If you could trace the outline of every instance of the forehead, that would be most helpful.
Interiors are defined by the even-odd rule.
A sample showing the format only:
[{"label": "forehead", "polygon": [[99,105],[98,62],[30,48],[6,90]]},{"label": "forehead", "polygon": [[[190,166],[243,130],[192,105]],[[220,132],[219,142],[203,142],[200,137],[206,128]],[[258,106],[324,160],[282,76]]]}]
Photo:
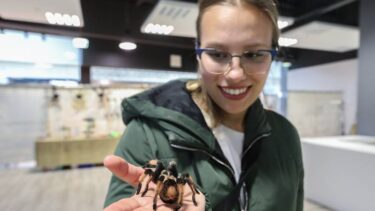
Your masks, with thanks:
[{"label": "forehead", "polygon": [[201,24],[201,35],[200,40],[202,45],[209,45],[213,43],[216,44],[228,46],[258,45],[267,46],[271,46],[272,40],[272,23],[268,16],[262,11],[256,7],[251,5],[215,5],[207,8],[202,15]]}]

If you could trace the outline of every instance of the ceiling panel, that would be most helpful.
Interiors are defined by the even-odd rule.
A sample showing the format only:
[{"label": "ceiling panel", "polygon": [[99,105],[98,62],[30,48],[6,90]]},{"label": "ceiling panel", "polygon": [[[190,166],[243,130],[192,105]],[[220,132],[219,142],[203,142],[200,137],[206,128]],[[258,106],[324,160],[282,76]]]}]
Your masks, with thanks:
[{"label": "ceiling panel", "polygon": [[194,38],[196,35],[195,25],[198,14],[198,8],[196,3],[177,1],[162,0],[158,2],[141,27],[141,31],[144,33],[153,33],[149,30],[155,29],[154,32],[157,33],[161,31],[156,29],[161,29],[166,28],[167,32],[171,32],[166,34],[168,35]]},{"label": "ceiling panel", "polygon": [[295,29],[286,32],[281,35],[284,37],[293,38],[298,40],[297,44],[293,45],[294,48],[299,48],[308,49],[329,51],[336,52],[345,52],[358,49],[359,45],[360,33],[358,28],[349,26],[314,21]]},{"label": "ceiling panel", "polygon": [[[7,28],[21,30],[64,35],[71,36],[84,36],[92,40],[117,42],[124,39],[129,39],[137,42],[154,46],[158,49],[173,47],[190,50],[194,49],[195,23],[197,12],[196,0],[173,1],[169,0],[68,0],[61,1],[52,0],[0,0],[0,28]],[[351,55],[346,53],[358,49],[359,42],[358,17],[359,6],[358,1],[325,13],[327,7],[342,2],[349,2],[349,0],[278,0],[280,15],[293,18],[295,27],[285,31],[282,36],[300,39],[296,45],[292,46],[290,57],[294,58],[294,62],[300,66],[326,62],[330,58],[324,59],[313,55],[313,53],[324,51],[328,53]],[[83,28],[60,27],[55,25],[46,25],[45,12],[48,11],[79,15],[85,23]],[[146,26],[149,22],[167,25],[173,25],[174,29],[169,37],[151,34],[144,34]],[[300,25],[296,24],[302,19],[306,20],[305,16],[309,17],[307,21]],[[113,52],[117,51],[115,43],[112,47]],[[315,59],[317,61],[307,61],[307,58]]]},{"label": "ceiling panel", "polygon": [[0,0],[0,18],[4,19],[36,23],[49,24],[44,13],[48,12],[72,15],[77,15],[81,22],[82,27],[84,23],[80,1],[81,0],[63,0],[65,1],[57,0]]}]

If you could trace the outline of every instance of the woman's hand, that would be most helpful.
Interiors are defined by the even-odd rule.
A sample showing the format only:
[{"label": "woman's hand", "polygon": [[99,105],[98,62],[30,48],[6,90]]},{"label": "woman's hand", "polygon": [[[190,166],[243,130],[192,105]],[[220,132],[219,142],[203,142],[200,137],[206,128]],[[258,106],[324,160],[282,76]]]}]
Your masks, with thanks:
[{"label": "woman's hand", "polygon": [[[146,195],[142,197],[141,194],[135,195],[129,198],[125,198],[114,203],[105,208],[104,211],[153,211],[153,201],[155,193],[156,186],[152,181],[149,185],[149,189],[146,194]],[[143,168],[135,166],[126,162],[125,160],[117,156],[111,155],[104,158],[104,163],[105,167],[111,171],[116,176],[134,187],[137,187],[140,176],[143,174],[144,170]],[[187,211],[191,210],[198,211],[204,211],[205,207],[205,198],[203,194],[196,194],[195,196],[198,204],[195,206],[192,201],[192,193],[190,187],[186,184],[184,187],[183,205],[178,211]],[[157,203],[157,211],[174,211],[175,209],[162,202],[158,196]],[[144,187],[145,183],[141,186]],[[143,183],[147,182],[145,180]],[[142,194],[143,188],[141,192]]]}]

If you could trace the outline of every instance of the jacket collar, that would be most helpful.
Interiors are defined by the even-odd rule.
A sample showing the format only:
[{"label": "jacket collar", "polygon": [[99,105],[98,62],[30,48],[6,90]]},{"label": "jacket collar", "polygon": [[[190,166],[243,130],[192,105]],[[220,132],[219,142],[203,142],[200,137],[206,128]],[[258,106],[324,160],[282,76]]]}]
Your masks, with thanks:
[{"label": "jacket collar", "polygon": [[262,104],[260,100],[258,99],[257,99],[250,108],[249,108],[245,117],[245,135],[244,148],[246,149],[255,139],[263,134],[266,134],[271,132],[271,127],[269,123],[268,123],[266,110],[264,109]]},{"label": "jacket collar", "polygon": [[[132,118],[144,118],[158,123],[166,133],[171,143],[187,147],[192,147],[205,150],[210,153],[220,153],[220,148],[216,142],[214,137],[210,129],[207,125],[201,112],[192,99],[190,94],[185,87],[186,81],[182,80],[176,80],[126,99],[122,102],[123,120],[126,125]],[[245,137],[244,148],[246,149],[259,135],[270,132],[271,128],[267,121],[267,115],[259,99],[249,108],[245,117]]]}]

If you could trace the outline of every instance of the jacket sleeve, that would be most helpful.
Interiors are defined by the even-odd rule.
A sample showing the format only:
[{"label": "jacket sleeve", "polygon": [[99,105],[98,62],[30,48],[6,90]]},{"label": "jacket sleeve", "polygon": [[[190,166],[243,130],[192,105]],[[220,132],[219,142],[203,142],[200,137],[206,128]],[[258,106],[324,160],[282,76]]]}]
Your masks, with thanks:
[{"label": "jacket sleeve", "polygon": [[302,166],[301,168],[299,178],[299,182],[297,196],[297,202],[296,211],[303,211],[304,199],[304,171]]},{"label": "jacket sleeve", "polygon": [[[144,125],[141,120],[137,119],[133,119],[128,125],[117,146],[114,154],[123,158],[128,162],[135,165],[139,166],[143,166],[147,162],[153,158],[154,152],[151,150],[149,142],[147,138],[147,134],[144,130]],[[124,182],[118,178],[116,176],[112,175],[104,205],[106,207],[111,204],[121,199],[129,197],[134,194],[135,190],[132,186]]]}]

